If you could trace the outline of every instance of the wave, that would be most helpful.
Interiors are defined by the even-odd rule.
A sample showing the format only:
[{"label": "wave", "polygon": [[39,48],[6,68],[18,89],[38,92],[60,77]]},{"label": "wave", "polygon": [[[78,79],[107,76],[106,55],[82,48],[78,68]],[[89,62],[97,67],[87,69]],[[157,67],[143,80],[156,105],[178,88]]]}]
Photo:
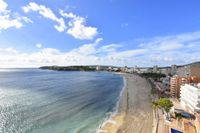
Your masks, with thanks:
[{"label": "wave", "polygon": [[120,94],[117,101],[116,105],[113,110],[115,111],[111,112],[108,112],[106,116],[96,130],[96,133],[99,133],[101,129],[101,128],[105,126],[105,124],[109,122],[110,123],[114,123],[116,122],[111,119],[111,118],[119,113],[119,105],[122,98],[122,96],[126,87],[127,83],[126,79],[122,74],[123,78],[123,86],[121,92],[120,90]]},{"label": "wave", "polygon": [[52,132],[63,133],[63,131],[70,133],[92,133],[96,132],[98,125],[99,129],[105,121],[118,112],[120,98],[125,87],[125,80],[123,83],[123,76],[109,73],[101,73],[89,72],[85,73],[79,72],[68,72],[64,73],[51,71],[45,71],[24,69],[19,72],[0,72],[0,110],[0,132],[12,132],[12,130],[17,132],[44,133]]}]

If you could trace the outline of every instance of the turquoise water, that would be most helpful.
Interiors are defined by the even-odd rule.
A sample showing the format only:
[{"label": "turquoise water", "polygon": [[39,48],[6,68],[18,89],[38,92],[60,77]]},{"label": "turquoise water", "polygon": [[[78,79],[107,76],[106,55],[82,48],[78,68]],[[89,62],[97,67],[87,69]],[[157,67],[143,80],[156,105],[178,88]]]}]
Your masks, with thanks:
[{"label": "turquoise water", "polygon": [[99,126],[110,112],[114,111],[120,92],[123,87],[123,78],[119,75],[102,72],[63,72],[35,69],[0,69],[0,133],[94,133]]}]

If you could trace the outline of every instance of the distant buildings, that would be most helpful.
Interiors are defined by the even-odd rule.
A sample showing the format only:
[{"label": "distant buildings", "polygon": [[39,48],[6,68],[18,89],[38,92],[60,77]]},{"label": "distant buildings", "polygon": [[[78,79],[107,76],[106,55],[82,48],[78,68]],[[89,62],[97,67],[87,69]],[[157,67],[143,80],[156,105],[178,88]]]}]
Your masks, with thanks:
[{"label": "distant buildings", "polygon": [[140,67],[139,69],[136,65],[133,69],[134,72],[136,73],[140,73]]},{"label": "distant buildings", "polygon": [[193,76],[199,76],[200,78],[200,67],[196,66],[186,66],[182,67],[179,67],[177,71],[177,75],[182,77]]},{"label": "distant buildings", "polygon": [[160,72],[163,74],[168,75],[176,75],[177,71],[177,66],[175,65],[170,66],[172,67],[166,67],[160,68]]},{"label": "distant buildings", "polygon": [[159,71],[159,69],[157,65],[153,67],[153,73],[158,73]]},{"label": "distant buildings", "polygon": [[170,83],[170,96],[172,97],[179,98],[180,96],[180,91],[181,85],[183,85],[187,83],[199,83],[200,81],[200,67],[194,66],[190,65],[192,66],[188,66],[178,67],[178,69],[176,65],[172,65],[171,68],[171,73],[174,74],[176,73],[176,75],[172,77],[171,76]]},{"label": "distant buildings", "polygon": [[96,66],[96,70],[99,71],[101,70],[101,66]]},{"label": "distant buildings", "polygon": [[200,112],[200,83],[198,84],[186,84],[182,86],[181,87],[181,96],[180,94],[181,105],[185,106],[184,107],[189,109],[192,113],[199,112]]},{"label": "distant buildings", "polygon": [[135,67],[134,70],[135,72],[140,73],[161,73],[167,75],[175,75],[177,72],[177,66],[175,65],[170,66],[172,67],[159,67],[156,65],[152,67],[138,68]]},{"label": "distant buildings", "polygon": [[171,73],[170,71],[171,75],[175,75],[177,72],[177,66],[176,65],[172,65],[171,68]]},{"label": "distant buildings", "polygon": [[134,73],[134,68],[127,68],[126,71],[126,73]]},{"label": "distant buildings", "polygon": [[160,68],[159,72],[160,70],[160,73],[167,75],[171,75],[171,68],[169,67],[163,67],[165,68]]},{"label": "distant buildings", "polygon": [[107,66],[97,65],[99,66],[95,66],[97,72],[98,71],[104,71],[117,72],[130,73],[134,73],[135,71],[133,70],[137,70],[135,68],[131,67],[126,67],[128,66],[122,67],[117,67],[111,66]]},{"label": "distant buildings", "polygon": [[139,68],[138,74],[139,73],[147,73],[148,72],[148,68]]},{"label": "distant buildings", "polygon": [[97,66],[96,67],[96,71],[108,71],[110,67],[111,68],[112,67],[107,66],[103,66],[99,65]]}]

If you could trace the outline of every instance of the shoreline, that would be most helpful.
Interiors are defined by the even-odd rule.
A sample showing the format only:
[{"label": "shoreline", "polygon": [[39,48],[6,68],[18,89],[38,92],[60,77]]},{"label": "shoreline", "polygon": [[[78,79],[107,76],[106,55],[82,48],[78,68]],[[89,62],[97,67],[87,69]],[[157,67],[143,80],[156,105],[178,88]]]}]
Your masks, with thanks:
[{"label": "shoreline", "polygon": [[111,114],[105,118],[98,128],[97,127],[96,133],[101,133],[102,131],[102,127],[104,127],[107,123],[111,123],[115,124],[114,120],[113,122],[112,119],[114,116],[115,118],[117,114],[118,116],[119,110],[120,102],[123,94],[126,88],[127,84],[126,77],[125,79],[124,73],[113,72],[113,74],[121,75],[123,79],[123,86],[121,91],[120,92],[119,98],[118,99],[116,103],[116,106],[114,107],[114,111],[109,113]]},{"label": "shoreline", "polygon": [[128,133],[151,133],[152,131],[153,117],[153,110],[151,105],[150,92],[151,88],[149,84],[146,80],[146,79],[142,78],[137,75],[129,74],[121,74],[123,73],[119,74],[122,75],[125,81],[124,82],[124,87],[120,93],[120,97],[117,106],[116,112],[113,112],[109,118],[104,121],[97,132],[98,133]]}]

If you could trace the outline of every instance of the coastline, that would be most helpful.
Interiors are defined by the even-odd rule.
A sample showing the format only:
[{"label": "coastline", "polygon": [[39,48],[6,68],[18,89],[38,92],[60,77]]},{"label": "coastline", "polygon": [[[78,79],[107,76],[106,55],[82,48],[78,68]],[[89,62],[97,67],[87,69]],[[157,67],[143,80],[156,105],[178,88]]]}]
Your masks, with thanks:
[{"label": "coastline", "polygon": [[[118,119],[119,110],[120,102],[123,94],[126,88],[127,83],[126,79],[124,75],[124,73],[117,72],[113,72],[113,74],[121,75],[123,79],[123,87],[121,91],[120,90],[120,94],[117,102],[115,108],[114,106],[114,110],[113,112],[109,112],[109,115],[106,117],[105,118],[99,126],[96,131],[96,133],[98,133],[107,132],[103,130],[105,129],[102,129],[106,124],[111,123],[115,124],[115,121],[113,121],[113,118]],[[118,121],[120,120],[116,120]],[[122,117],[121,118],[122,120]]]},{"label": "coastline", "polygon": [[152,131],[153,118],[152,111],[150,92],[151,88],[149,84],[146,80],[142,78],[137,75],[129,74],[119,74],[122,75],[125,81],[124,82],[124,87],[121,92],[119,100],[117,104],[117,108],[116,112],[113,112],[111,116],[102,124],[97,132],[98,133],[127,133],[151,133]]}]

